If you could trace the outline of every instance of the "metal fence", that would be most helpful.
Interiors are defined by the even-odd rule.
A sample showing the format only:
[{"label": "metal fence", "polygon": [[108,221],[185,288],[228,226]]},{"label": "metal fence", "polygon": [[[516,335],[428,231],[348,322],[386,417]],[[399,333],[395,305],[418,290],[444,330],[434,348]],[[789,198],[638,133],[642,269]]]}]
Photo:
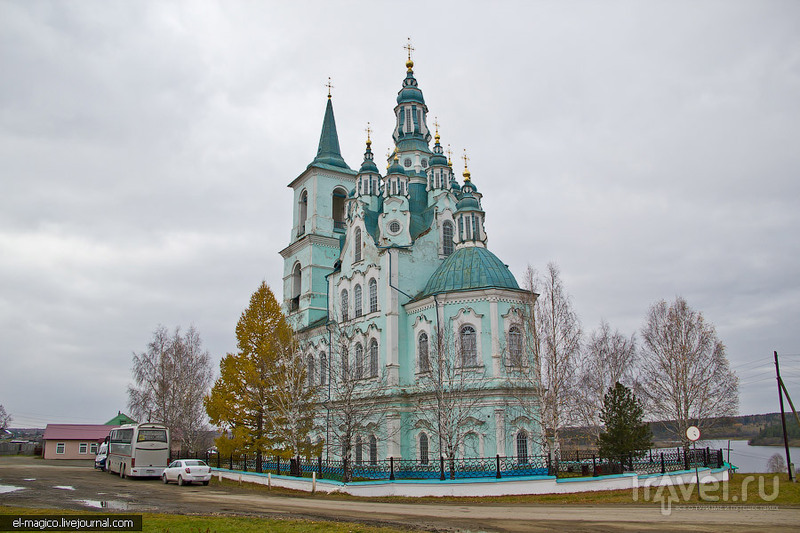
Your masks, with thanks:
[{"label": "metal fence", "polygon": [[497,479],[520,476],[555,476],[559,478],[600,476],[628,472],[651,474],[688,470],[696,466],[718,468],[724,466],[722,450],[673,448],[652,450],[615,457],[601,457],[596,453],[581,451],[571,452],[556,458],[550,455],[510,456],[498,456],[487,458],[440,458],[429,461],[391,458],[374,461],[357,461],[325,460],[321,457],[313,458],[295,458],[263,457],[259,470],[255,454],[233,454],[224,457],[214,452],[205,454],[206,461],[212,466],[236,471],[268,473],[301,477],[311,477],[314,473],[318,479],[329,479],[339,481],[412,480],[432,480],[490,478]]}]

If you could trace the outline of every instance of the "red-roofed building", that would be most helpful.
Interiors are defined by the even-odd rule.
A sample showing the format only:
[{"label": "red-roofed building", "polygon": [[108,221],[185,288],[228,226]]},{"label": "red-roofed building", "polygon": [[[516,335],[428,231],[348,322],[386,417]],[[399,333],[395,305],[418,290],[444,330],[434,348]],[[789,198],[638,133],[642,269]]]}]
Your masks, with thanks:
[{"label": "red-roofed building", "polygon": [[45,429],[43,440],[43,459],[93,459],[99,446],[110,433],[110,431],[119,426],[113,425],[87,424],[48,424]]}]

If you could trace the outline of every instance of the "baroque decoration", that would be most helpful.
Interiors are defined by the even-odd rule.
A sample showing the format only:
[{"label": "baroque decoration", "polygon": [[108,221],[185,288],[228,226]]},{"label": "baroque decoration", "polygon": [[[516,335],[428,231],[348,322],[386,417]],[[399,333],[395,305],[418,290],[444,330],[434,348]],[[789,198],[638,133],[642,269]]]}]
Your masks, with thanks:
[{"label": "baroque decoration", "polygon": [[[318,388],[321,408],[312,438],[328,442],[326,456],[333,460],[347,454],[360,462],[391,457],[426,461],[443,456],[463,457],[524,456],[540,453],[535,417],[515,411],[513,394],[509,390],[509,365],[519,363],[525,342],[519,317],[533,295],[521,288],[506,265],[488,249],[480,194],[464,161],[463,181],[459,183],[441,144],[437,126],[433,138],[427,124],[429,111],[414,74],[410,45],[406,74],[396,100],[392,150],[383,175],[375,164],[368,127],[363,163],[357,171],[350,168],[341,155],[329,89],[317,156],[289,186],[295,194],[290,244],[280,252],[284,260],[284,310],[297,333],[308,365],[308,385]],[[366,413],[352,429],[341,416],[352,405]],[[449,409],[443,417],[436,409]],[[446,405],[440,398],[449,393]]]}]

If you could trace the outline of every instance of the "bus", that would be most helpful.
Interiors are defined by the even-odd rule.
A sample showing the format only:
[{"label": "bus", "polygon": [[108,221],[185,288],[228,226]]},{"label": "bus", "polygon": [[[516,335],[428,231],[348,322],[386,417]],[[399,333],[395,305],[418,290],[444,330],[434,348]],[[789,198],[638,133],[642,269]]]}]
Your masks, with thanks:
[{"label": "bus", "polygon": [[170,443],[169,432],[165,425],[150,423],[124,425],[111,431],[105,470],[112,474],[117,473],[123,478],[127,476],[136,477],[160,477],[168,463],[170,452]]}]

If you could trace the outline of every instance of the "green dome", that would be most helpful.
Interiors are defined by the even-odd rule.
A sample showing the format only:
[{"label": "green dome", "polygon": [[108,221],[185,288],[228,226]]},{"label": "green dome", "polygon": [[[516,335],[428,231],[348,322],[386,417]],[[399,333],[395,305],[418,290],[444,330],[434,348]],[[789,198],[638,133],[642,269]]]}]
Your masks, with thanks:
[{"label": "green dome", "polygon": [[473,246],[459,248],[442,263],[429,279],[422,294],[419,298],[441,293],[487,288],[493,288],[521,290],[514,277],[506,265],[485,247]]},{"label": "green dome", "polygon": [[478,201],[475,197],[468,193],[467,193],[458,201],[456,205],[457,211],[480,211],[480,206]]}]

